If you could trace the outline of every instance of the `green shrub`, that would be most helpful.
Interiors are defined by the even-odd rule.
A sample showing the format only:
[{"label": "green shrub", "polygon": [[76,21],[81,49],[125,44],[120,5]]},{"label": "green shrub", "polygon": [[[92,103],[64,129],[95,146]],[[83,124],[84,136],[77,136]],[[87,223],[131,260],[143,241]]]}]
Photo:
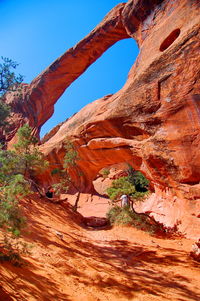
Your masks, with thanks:
[{"label": "green shrub", "polygon": [[62,169],[56,168],[52,170],[51,173],[52,177],[54,175],[59,175],[63,172],[60,170]]},{"label": "green shrub", "polygon": [[0,100],[0,127],[2,126],[7,127],[5,126],[9,123],[6,122],[6,120],[10,113],[10,109],[11,110],[9,106],[1,101],[1,98]]},{"label": "green shrub", "polygon": [[128,176],[124,176],[117,179],[113,181],[111,187],[107,188],[106,192],[111,200],[115,200],[119,199],[122,194],[125,194],[129,196],[132,201],[136,201],[143,200],[145,196],[149,194],[148,187],[149,182],[141,172],[137,171],[136,171],[130,166],[128,170]]},{"label": "green shrub", "polygon": [[111,225],[130,225],[135,227],[135,228],[143,230],[148,232],[152,234],[160,230],[160,225],[155,222],[149,217],[147,215],[134,212],[127,206],[122,208],[118,206],[115,206],[110,208],[106,215]]},{"label": "green shrub", "polygon": [[128,181],[134,185],[136,190],[136,191],[140,192],[144,192],[148,191],[149,182],[147,178],[139,171],[134,170],[131,166],[129,166],[128,173]]},{"label": "green shrub", "polygon": [[116,219],[116,215],[117,217],[121,212],[121,208],[118,206],[113,206],[115,207],[111,207],[107,213],[106,216],[109,220],[111,224],[114,224]]},{"label": "green shrub", "polygon": [[[3,150],[0,146],[0,228],[4,236],[4,245],[5,249],[11,248],[12,253],[15,253],[13,239],[19,237],[22,231],[26,226],[26,221],[21,209],[19,202],[22,199],[26,196],[32,193],[31,187],[34,183],[34,174],[41,170],[47,166],[47,162],[44,160],[43,155],[36,146],[37,139],[32,134],[32,129],[27,125],[25,125],[18,130],[18,141],[12,150]],[[7,254],[8,258],[13,257],[7,253]]]},{"label": "green shrub", "polygon": [[31,254],[31,250],[33,247],[33,245],[25,243],[25,242],[13,240],[11,239],[6,239],[5,238],[3,247],[4,248],[0,247],[0,262],[2,262],[7,261],[11,263],[15,266],[20,267],[24,265],[25,263],[24,258],[23,260],[22,255],[26,254],[30,255]]},{"label": "green shrub", "polygon": [[106,190],[108,195],[111,200],[114,200],[118,198],[123,194],[131,195],[132,194],[135,192],[135,187],[128,181],[128,177],[122,177],[118,179],[117,179],[112,182],[112,186],[110,187]]}]

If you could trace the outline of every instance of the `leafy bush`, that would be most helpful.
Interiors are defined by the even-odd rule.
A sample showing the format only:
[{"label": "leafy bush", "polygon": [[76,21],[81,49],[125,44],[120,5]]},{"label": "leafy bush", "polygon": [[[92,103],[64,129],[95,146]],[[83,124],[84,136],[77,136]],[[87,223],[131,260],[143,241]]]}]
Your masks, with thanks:
[{"label": "leafy bush", "polygon": [[106,214],[106,216],[110,222],[110,224],[114,224],[117,216],[121,213],[121,209],[123,209],[118,206],[113,206],[113,208],[112,206]]},{"label": "leafy bush", "polygon": [[107,218],[108,218],[111,224],[118,224],[131,225],[133,221],[132,222],[131,212],[128,207],[125,207],[121,208],[117,206],[116,206],[112,208],[111,208],[107,214]]},{"label": "leafy bush", "polygon": [[123,194],[131,195],[131,194],[135,193],[135,187],[129,182],[128,177],[122,177],[118,179],[117,179],[112,182],[112,186],[107,189],[107,193],[110,199],[113,200],[117,199],[118,198]]},{"label": "leafy bush", "polygon": [[[19,200],[31,192],[29,183],[31,170],[35,170],[35,165],[40,166],[44,161],[41,154],[35,147],[36,141],[35,137],[32,134],[32,129],[27,125],[18,130],[18,143],[15,145],[13,150],[4,150],[0,144],[0,226],[4,238],[3,243],[0,247],[4,250],[0,251],[0,259],[11,260],[17,260],[18,256],[19,246],[21,251],[25,249],[22,245],[26,246],[22,242],[14,243],[13,240],[19,237],[22,229],[26,226],[26,221],[19,205]],[[8,105],[4,103],[4,95],[6,92],[19,90],[19,87],[23,79],[21,75],[16,76],[13,71],[17,66],[18,64],[10,59],[1,57],[0,68],[0,129],[3,134],[1,143],[5,144],[4,137],[5,132],[9,130],[10,123],[8,119],[11,109]],[[39,158],[41,159],[39,163]]]},{"label": "leafy bush", "polygon": [[136,191],[141,192],[146,192],[148,189],[149,182],[147,178],[139,171],[135,171],[131,166],[129,166],[128,173],[128,181],[134,185],[136,190]]},{"label": "leafy bush", "polygon": [[66,169],[73,167],[76,168],[77,166],[76,161],[79,159],[77,149],[76,151],[75,147],[71,141],[66,141],[64,147],[66,151],[64,158],[64,162],[63,166],[65,170]]},{"label": "leafy bush", "polygon": [[27,254],[31,255],[30,254],[32,253],[30,251],[33,246],[33,245],[25,243],[25,242],[13,240],[14,239],[10,239],[6,240],[6,238],[4,242],[3,249],[0,245],[0,262],[7,261],[8,261],[14,265],[19,267],[23,266],[25,262],[22,257],[22,255]]},{"label": "leafy bush", "polygon": [[109,187],[106,191],[108,195],[111,200],[117,200],[123,194],[129,195],[130,198],[135,201],[142,200],[143,200],[145,195],[149,194],[148,187],[149,182],[141,172],[137,171],[136,171],[130,166],[128,170],[128,176],[124,176],[113,181],[111,187]]},{"label": "leafy bush", "polygon": [[[20,200],[31,193],[31,185],[34,183],[33,178],[34,173],[46,167],[47,164],[43,157],[42,153],[40,153],[36,146],[37,139],[32,134],[32,129],[27,125],[25,125],[18,130],[18,142],[12,150],[4,150],[0,147],[0,227],[2,230],[4,237],[4,247],[7,249],[12,246],[11,242],[13,238],[17,238],[20,236],[21,232],[26,226],[26,221],[21,210],[19,203]],[[8,258],[11,255],[7,254]],[[14,252],[13,247],[12,248],[12,252]]]},{"label": "leafy bush", "polygon": [[29,177],[34,176],[34,173],[37,173],[42,171],[47,168],[48,164],[48,161],[44,160],[44,157],[42,153],[41,153],[36,145],[38,141],[38,139],[33,135],[32,134],[32,128],[28,125],[26,124],[20,128],[19,129],[17,133],[18,138],[18,142],[14,146],[14,154],[20,163],[20,169],[19,169],[23,175]]},{"label": "leafy bush", "polygon": [[133,211],[127,206],[122,208],[118,206],[115,206],[110,208],[106,215],[112,225],[114,224],[121,225],[130,225],[142,230],[152,233],[154,233],[160,230],[160,225],[155,222],[146,215],[144,214],[137,213]]},{"label": "leafy bush", "polygon": [[59,194],[63,192],[66,193],[71,188],[76,189],[74,190],[78,191],[78,195],[75,201],[75,203],[73,207],[74,211],[77,211],[78,204],[80,196],[79,183],[80,185],[79,180],[77,184],[74,179],[71,175],[74,174],[78,175],[79,179],[80,180],[81,180],[81,176],[82,174],[79,169],[77,162],[79,159],[78,152],[72,142],[68,140],[69,141],[65,141],[64,147],[66,152],[65,153],[64,159],[63,161],[63,165],[61,169],[57,168],[53,170],[52,170],[51,174],[58,177],[58,182],[53,185],[56,194]]}]

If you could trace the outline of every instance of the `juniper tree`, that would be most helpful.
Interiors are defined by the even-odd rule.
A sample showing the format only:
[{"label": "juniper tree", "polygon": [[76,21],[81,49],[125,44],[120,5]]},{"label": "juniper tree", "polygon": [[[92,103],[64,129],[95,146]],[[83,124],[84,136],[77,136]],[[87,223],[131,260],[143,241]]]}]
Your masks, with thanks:
[{"label": "juniper tree", "polygon": [[19,64],[9,58],[1,57],[2,62],[0,62],[0,97],[2,97],[6,92],[10,91],[14,91],[18,88],[21,83],[23,79],[23,76],[21,75],[16,75],[14,71],[17,67]]},{"label": "juniper tree", "polygon": [[23,79],[23,75],[16,75],[15,72],[14,72],[18,65],[16,62],[8,58],[2,57],[1,56],[0,67],[0,129],[4,137],[4,132],[9,129],[8,128],[9,123],[7,122],[7,118],[9,117],[11,110],[10,106],[6,104],[3,100],[5,93],[18,90],[21,83]]},{"label": "juniper tree", "polygon": [[78,192],[78,194],[73,208],[76,212],[78,206],[78,202],[80,197],[80,191],[79,187],[71,176],[72,171],[78,175],[79,180],[81,176],[81,172],[80,172],[78,167],[77,162],[79,159],[78,153],[74,145],[71,141],[66,141],[64,145],[65,153],[65,155],[63,161],[63,165],[61,169],[55,168],[57,169],[52,170],[52,175],[58,174],[59,178],[59,182],[53,185],[58,195],[61,191],[67,192],[71,186],[72,187]]},{"label": "juniper tree", "polygon": [[38,149],[36,145],[37,139],[32,134],[31,126],[25,125],[17,131],[18,140],[17,144],[15,144],[12,150],[6,150],[0,149],[0,227],[3,231],[4,237],[4,243],[8,243],[8,233],[11,233],[13,237],[19,237],[22,229],[26,226],[26,222],[20,207],[19,201],[26,196],[32,193],[31,187],[34,182],[33,180],[36,173],[47,166],[47,163],[44,159],[42,153]]}]

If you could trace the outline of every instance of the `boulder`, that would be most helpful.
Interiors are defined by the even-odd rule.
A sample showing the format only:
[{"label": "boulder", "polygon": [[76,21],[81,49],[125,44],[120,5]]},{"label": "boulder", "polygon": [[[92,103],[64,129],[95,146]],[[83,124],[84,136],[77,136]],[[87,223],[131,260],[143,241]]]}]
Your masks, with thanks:
[{"label": "boulder", "polygon": [[109,224],[108,219],[106,218],[92,216],[90,217],[85,217],[84,219],[84,223],[86,226],[95,228],[97,227],[101,227],[105,226]]}]

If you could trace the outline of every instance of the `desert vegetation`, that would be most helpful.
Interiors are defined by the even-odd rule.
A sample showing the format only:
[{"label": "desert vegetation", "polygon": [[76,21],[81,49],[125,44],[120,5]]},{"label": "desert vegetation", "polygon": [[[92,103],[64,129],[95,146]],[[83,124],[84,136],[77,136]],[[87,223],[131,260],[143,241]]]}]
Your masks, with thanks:
[{"label": "desert vegetation", "polygon": [[[44,159],[42,154],[38,149],[37,144],[38,140],[32,133],[32,128],[26,124],[17,130],[17,143],[9,150],[5,149],[3,142],[0,147],[0,226],[4,240],[1,242],[0,259],[3,260],[7,260],[16,261],[19,257],[20,252],[24,253],[26,248],[23,243],[16,242],[16,239],[20,237],[21,233],[26,227],[26,221],[20,204],[20,200],[31,194],[34,184],[34,175],[38,172],[45,168],[49,164]],[[8,118],[12,109],[2,101],[5,93],[11,91],[17,91],[22,80],[22,76],[15,76],[13,69],[17,68],[17,63],[7,58],[2,58],[2,62],[0,65],[0,115],[1,119],[0,126],[1,133],[9,127],[9,122]]]},{"label": "desert vegetation", "polygon": [[[130,165],[127,171],[128,176],[124,176],[117,179],[113,180],[111,187],[107,188],[107,193],[109,197],[112,201],[112,205],[107,213],[107,217],[112,225],[117,224],[133,226],[139,229],[150,232],[150,233],[154,233],[161,230],[162,226],[154,221],[148,214],[141,213],[137,213],[134,208],[134,203],[138,201],[143,201],[145,197],[149,195],[149,191],[148,187],[149,183],[148,179],[140,172],[134,170]],[[129,205],[123,207],[118,205],[120,201],[120,195],[127,195],[129,200]]]},{"label": "desert vegetation", "polygon": [[79,159],[78,153],[74,145],[70,140],[66,140],[64,146],[65,151],[65,155],[63,161],[63,166],[60,168],[53,169],[51,172],[52,175],[57,175],[58,181],[57,179],[57,183],[53,184],[53,187],[55,191],[55,194],[59,195],[59,194],[64,192],[68,192],[70,188],[71,188],[78,192],[78,194],[75,203],[73,207],[74,211],[77,211],[78,201],[79,201],[80,193],[79,187],[75,181],[73,179],[71,175],[71,171],[77,174],[79,179],[81,178],[81,174],[78,168],[77,163]]}]

